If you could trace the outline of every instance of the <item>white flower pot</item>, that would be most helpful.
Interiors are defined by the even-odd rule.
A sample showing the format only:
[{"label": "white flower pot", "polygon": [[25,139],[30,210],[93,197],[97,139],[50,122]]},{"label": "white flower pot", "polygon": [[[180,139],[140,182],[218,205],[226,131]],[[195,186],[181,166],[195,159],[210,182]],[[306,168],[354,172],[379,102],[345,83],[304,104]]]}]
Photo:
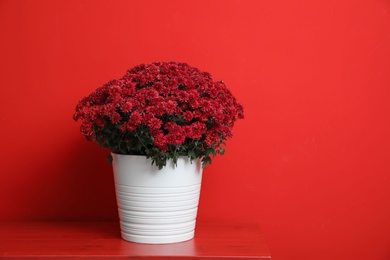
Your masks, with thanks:
[{"label": "white flower pot", "polygon": [[179,157],[176,167],[171,160],[167,161],[167,165],[160,171],[155,165],[151,166],[151,161],[144,156],[130,155],[122,155],[112,153],[113,161],[113,166],[122,238],[127,241],[151,244],[160,244],[180,242],[192,239],[194,234],[201,184],[202,174],[202,168],[199,160],[190,161],[187,157]]}]

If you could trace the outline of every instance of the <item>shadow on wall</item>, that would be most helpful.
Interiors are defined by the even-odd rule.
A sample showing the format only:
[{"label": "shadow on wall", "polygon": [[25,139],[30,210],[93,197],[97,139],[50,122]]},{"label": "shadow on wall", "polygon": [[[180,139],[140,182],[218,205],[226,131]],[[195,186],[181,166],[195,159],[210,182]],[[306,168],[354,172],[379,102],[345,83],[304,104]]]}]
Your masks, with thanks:
[{"label": "shadow on wall", "polygon": [[68,145],[61,153],[60,157],[57,152],[45,156],[46,159],[34,171],[31,175],[33,179],[23,181],[25,188],[25,192],[19,198],[21,207],[18,211],[24,220],[51,221],[109,221],[118,219],[117,212],[114,183],[111,164],[105,159],[110,151],[100,148],[96,144],[83,140],[78,141],[76,144]]}]

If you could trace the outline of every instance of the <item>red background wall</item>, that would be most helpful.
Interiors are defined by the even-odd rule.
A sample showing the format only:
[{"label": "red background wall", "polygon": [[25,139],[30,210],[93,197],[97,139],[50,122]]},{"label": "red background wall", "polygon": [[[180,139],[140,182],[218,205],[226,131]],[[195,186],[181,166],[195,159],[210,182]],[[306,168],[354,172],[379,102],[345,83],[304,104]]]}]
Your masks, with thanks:
[{"label": "red background wall", "polygon": [[95,144],[86,142],[78,132],[79,125],[71,120],[77,100],[111,79],[121,77],[127,69],[137,64],[156,61],[183,61],[211,73],[218,80],[223,79],[246,109],[246,119],[237,123],[234,138],[229,141],[226,154],[215,159],[205,172],[199,212],[199,221],[211,219],[258,223],[265,233],[274,259],[390,259],[390,136],[390,2],[385,0],[347,1],[332,0],[324,1],[241,1],[213,0],[183,1],[177,0],[149,1],[48,1],[1,0],[0,5],[0,87],[0,140],[0,220],[116,220],[117,216],[111,167],[105,160],[107,153]]}]

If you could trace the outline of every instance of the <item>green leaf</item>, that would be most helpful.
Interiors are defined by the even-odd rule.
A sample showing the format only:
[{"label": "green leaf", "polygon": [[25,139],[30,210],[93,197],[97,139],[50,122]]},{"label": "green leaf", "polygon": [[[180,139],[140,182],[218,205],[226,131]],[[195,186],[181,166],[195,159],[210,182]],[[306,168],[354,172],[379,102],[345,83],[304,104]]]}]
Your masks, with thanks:
[{"label": "green leaf", "polygon": [[111,153],[107,156],[106,160],[107,158],[107,162],[108,160],[111,165],[113,161],[113,158],[111,154]]},{"label": "green leaf", "polygon": [[202,160],[202,168],[204,168],[209,164],[211,164],[211,160],[212,161],[210,157],[211,156],[205,156]]},{"label": "green leaf", "polygon": [[189,155],[190,159],[195,159],[196,157],[196,155],[194,151],[193,150],[189,150],[188,153],[188,157]]}]

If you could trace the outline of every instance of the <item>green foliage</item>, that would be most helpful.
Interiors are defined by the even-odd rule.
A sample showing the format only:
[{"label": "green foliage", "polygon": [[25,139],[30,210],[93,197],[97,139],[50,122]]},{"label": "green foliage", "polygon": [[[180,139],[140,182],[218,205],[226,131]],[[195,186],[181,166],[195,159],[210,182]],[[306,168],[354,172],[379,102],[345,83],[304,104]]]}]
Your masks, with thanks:
[{"label": "green foliage", "polygon": [[[212,158],[218,154],[224,154],[225,149],[220,146],[225,145],[223,141],[213,146],[208,146],[205,141],[206,137],[205,134],[200,140],[186,139],[182,145],[178,145],[170,144],[167,151],[163,151],[154,145],[154,138],[149,134],[150,130],[148,126],[142,125],[138,126],[135,130],[122,132],[120,126],[112,124],[108,119],[104,127],[95,126],[94,130],[96,141],[103,148],[109,149],[114,153],[121,154],[142,155],[152,159],[152,165],[156,165],[160,170],[165,166],[168,159],[172,159],[175,165],[180,156],[186,156],[192,161],[196,159],[201,159],[203,168],[212,163]],[[172,116],[168,119],[176,122],[180,122],[180,118]],[[111,154],[107,159],[108,161],[112,162]]]}]

